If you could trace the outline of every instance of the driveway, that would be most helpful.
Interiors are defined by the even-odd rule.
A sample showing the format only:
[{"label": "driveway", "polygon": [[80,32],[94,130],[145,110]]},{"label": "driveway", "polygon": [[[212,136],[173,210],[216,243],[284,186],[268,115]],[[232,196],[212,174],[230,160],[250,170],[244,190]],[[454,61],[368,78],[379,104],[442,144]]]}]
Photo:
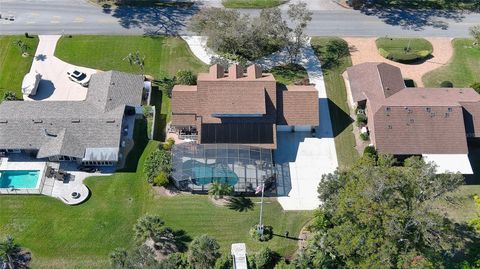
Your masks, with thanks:
[{"label": "driveway", "polygon": [[75,68],[89,75],[96,73],[96,70],[88,68],[74,66],[61,60],[54,56],[56,45],[61,35],[39,35],[39,42],[31,68],[29,72],[36,71],[42,75],[42,79],[40,82],[39,87],[35,96],[23,96],[24,100],[29,101],[37,101],[41,100],[56,101],[67,101],[65,100],[76,101],[83,100],[86,98],[87,88],[80,85],[69,80],[66,73],[70,68]]},{"label": "driveway", "polygon": [[[326,91],[321,68],[321,64],[309,43],[302,51],[299,63],[307,70],[311,83],[315,85],[318,92],[320,123],[316,130],[316,137],[311,137],[310,132],[277,132],[277,149],[274,153],[278,177],[277,191],[279,196],[278,201],[284,210],[314,210],[321,204],[318,198],[317,188],[321,179],[322,175],[334,172],[338,166],[337,156],[335,147]],[[204,62],[210,64],[212,58],[220,57],[206,47],[206,39],[201,37],[184,37],[194,55]],[[284,64],[287,57],[285,51],[280,51],[256,62],[265,69]]]}]

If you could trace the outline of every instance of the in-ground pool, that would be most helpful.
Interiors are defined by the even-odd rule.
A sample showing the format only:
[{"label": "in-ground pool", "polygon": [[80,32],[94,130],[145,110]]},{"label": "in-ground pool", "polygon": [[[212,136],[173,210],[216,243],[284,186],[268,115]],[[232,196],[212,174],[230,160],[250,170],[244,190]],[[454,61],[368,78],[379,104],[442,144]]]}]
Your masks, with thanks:
[{"label": "in-ground pool", "polygon": [[226,165],[216,164],[211,165],[205,164],[201,164],[203,165],[197,166],[192,168],[193,175],[192,182],[197,185],[206,185],[214,182],[225,183],[233,187],[238,181],[238,176],[230,169]]},{"label": "in-ground pool", "polygon": [[4,188],[27,189],[33,189],[37,188],[37,184],[40,179],[39,174],[39,170],[0,170],[0,188]]}]

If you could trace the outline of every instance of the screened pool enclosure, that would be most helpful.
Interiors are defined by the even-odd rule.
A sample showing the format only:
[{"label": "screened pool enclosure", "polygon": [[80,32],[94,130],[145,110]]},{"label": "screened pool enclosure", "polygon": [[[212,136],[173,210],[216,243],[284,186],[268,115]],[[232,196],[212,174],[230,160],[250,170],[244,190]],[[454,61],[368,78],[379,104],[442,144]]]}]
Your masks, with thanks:
[{"label": "screened pool enclosure", "polygon": [[176,185],[182,190],[201,191],[207,191],[210,183],[217,181],[218,182],[226,183],[234,187],[234,192],[254,192],[256,187],[266,181],[266,186],[274,186],[275,176],[271,150],[256,147],[233,144],[198,144],[194,142],[189,142],[175,145],[172,150],[173,156],[173,169],[172,176]]}]

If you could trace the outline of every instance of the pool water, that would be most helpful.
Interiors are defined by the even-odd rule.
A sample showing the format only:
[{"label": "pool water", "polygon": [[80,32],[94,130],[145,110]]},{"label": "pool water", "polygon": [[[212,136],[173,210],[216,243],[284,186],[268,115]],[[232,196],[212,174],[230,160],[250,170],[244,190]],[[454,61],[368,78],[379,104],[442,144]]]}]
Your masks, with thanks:
[{"label": "pool water", "polygon": [[0,170],[0,188],[4,188],[27,189],[36,189],[39,178],[39,170]]},{"label": "pool water", "polygon": [[238,176],[230,169],[226,166],[217,164],[209,165],[203,164],[203,165],[192,168],[193,176],[192,182],[196,185],[206,185],[214,182],[225,183],[233,187],[238,181]]}]

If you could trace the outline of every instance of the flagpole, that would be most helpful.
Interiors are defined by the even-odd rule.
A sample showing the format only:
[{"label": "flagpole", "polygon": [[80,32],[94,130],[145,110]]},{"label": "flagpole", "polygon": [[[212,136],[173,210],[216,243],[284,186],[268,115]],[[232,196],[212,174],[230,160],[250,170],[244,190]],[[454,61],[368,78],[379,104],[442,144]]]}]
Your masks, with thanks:
[{"label": "flagpole", "polygon": [[262,186],[262,191],[261,202],[259,222],[259,234],[262,235],[263,235],[263,227],[262,222],[263,212],[264,196],[264,190],[265,184],[263,181]]}]

